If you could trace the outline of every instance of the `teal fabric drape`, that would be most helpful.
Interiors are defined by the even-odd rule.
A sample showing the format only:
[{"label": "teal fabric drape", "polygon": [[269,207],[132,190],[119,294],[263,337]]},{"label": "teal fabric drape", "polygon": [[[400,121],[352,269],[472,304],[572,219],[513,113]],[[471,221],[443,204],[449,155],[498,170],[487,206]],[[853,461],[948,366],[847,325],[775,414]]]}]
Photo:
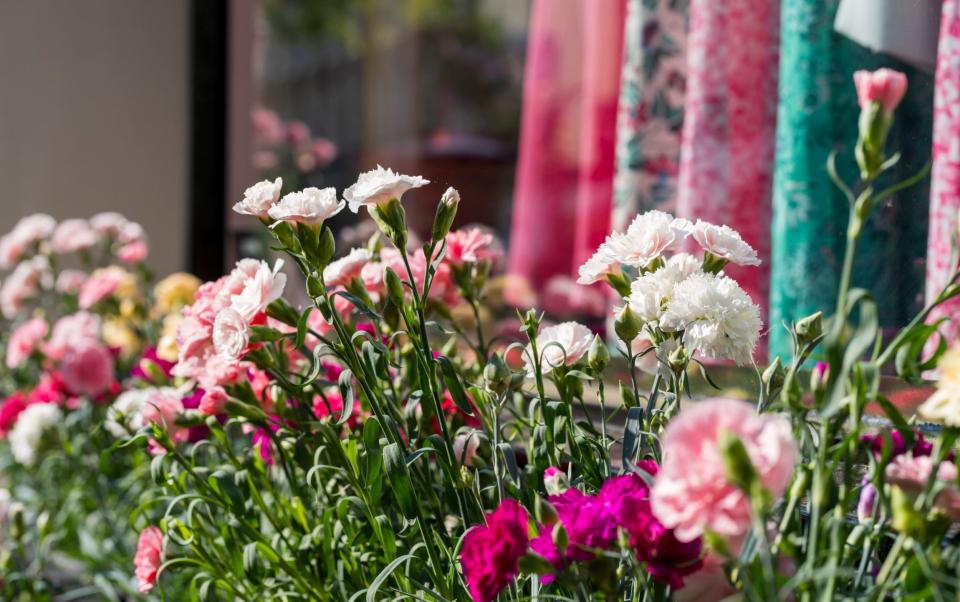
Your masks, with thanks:
[{"label": "teal fabric drape", "polygon": [[[910,90],[898,111],[888,148],[901,151],[904,158],[879,186],[911,175],[929,160],[932,128],[932,77],[886,56],[873,53],[834,32],[833,25],[838,0],[783,0],[781,11],[781,53],[773,202],[769,355],[788,358],[792,344],[784,325],[819,310],[830,316],[835,304],[848,212],[847,200],[829,179],[825,167],[830,151],[838,149],[838,173],[852,186],[858,179],[853,154],[859,113],[852,77],[854,70],[890,67],[907,73]],[[922,305],[929,180],[896,196],[874,211],[858,250],[854,285],[870,289],[877,301],[883,326],[903,325]]]}]

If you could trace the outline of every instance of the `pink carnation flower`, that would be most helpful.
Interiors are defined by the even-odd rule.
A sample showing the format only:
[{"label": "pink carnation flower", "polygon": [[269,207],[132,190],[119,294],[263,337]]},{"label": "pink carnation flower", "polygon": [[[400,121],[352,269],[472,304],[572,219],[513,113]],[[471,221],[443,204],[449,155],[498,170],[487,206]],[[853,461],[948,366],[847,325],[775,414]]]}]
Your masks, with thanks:
[{"label": "pink carnation flower", "polygon": [[222,387],[214,387],[208,390],[205,390],[200,402],[199,409],[202,413],[209,415],[216,415],[224,413],[226,401],[228,397],[225,391]]},{"label": "pink carnation flower", "polygon": [[362,270],[372,258],[371,252],[364,248],[354,248],[347,255],[330,263],[324,270],[324,279],[325,283],[328,287],[339,286],[346,286],[354,278],[360,276]]},{"label": "pink carnation flower", "polygon": [[62,359],[70,347],[98,342],[101,328],[101,320],[99,316],[85,311],[80,312],[62,317],[55,323],[49,340],[42,345],[42,350],[47,357],[53,360],[58,360]]},{"label": "pink carnation flower", "polygon": [[12,231],[0,238],[0,268],[9,268],[24,257],[28,250],[49,237],[53,232],[56,226],[56,222],[51,216],[44,214],[34,214],[23,218],[17,223]]},{"label": "pink carnation flower", "polygon": [[740,438],[764,487],[777,497],[783,494],[797,460],[798,453],[789,422],[782,416],[771,414],[758,415],[754,407],[744,402],[730,399],[715,399],[697,403],[681,412],[668,426],[663,434],[664,461],[652,492],[652,508],[655,516],[666,526],[675,530],[676,537],[681,541],[691,541],[703,534],[706,529],[735,539],[744,535],[751,526],[750,502],[745,493],[728,479],[719,445],[720,436],[727,431]]},{"label": "pink carnation flower", "polygon": [[[898,456],[886,466],[885,473],[887,482],[900,488],[906,492],[913,495],[919,494],[924,489],[933,469],[933,457],[908,454]],[[945,461],[940,463],[937,473],[936,479],[946,484],[935,500],[935,506],[946,514],[954,521],[960,520],[960,489],[956,486],[957,474],[957,468],[953,462]]]},{"label": "pink carnation flower", "polygon": [[528,516],[525,509],[513,499],[505,499],[496,510],[485,515],[486,525],[472,527],[465,535],[461,555],[463,570],[470,592],[475,602],[491,602],[501,590],[505,588],[517,573],[519,560],[526,552],[529,544],[527,529]]},{"label": "pink carnation flower", "polygon": [[889,115],[894,111],[904,97],[907,87],[907,78],[905,74],[888,68],[883,68],[872,72],[864,70],[859,70],[854,73],[854,81],[860,107],[865,108],[873,102],[879,102],[885,113]]},{"label": "pink carnation flower", "polygon": [[41,318],[33,318],[23,323],[14,330],[10,337],[6,351],[6,366],[11,369],[19,368],[38,347],[48,332],[48,326],[45,320]]},{"label": "pink carnation flower", "polygon": [[146,594],[152,590],[156,582],[162,561],[163,551],[163,535],[157,526],[149,526],[140,533],[134,559],[135,573],[139,591]]},{"label": "pink carnation flower", "polygon": [[13,319],[27,301],[37,295],[41,287],[46,288],[52,284],[48,260],[43,256],[36,256],[18,264],[0,288],[0,311],[7,319]]},{"label": "pink carnation flower", "polygon": [[78,303],[81,309],[88,309],[113,295],[127,277],[127,273],[120,269],[107,268],[94,271],[79,290]]},{"label": "pink carnation flower", "polygon": [[92,342],[83,342],[78,345],[69,347],[62,360],[61,373],[66,388],[75,395],[82,395],[95,396],[108,390],[114,381],[113,357],[104,345]]},{"label": "pink carnation flower", "polygon": [[496,261],[501,255],[500,250],[496,248],[494,235],[477,227],[460,230],[449,233],[446,238],[446,248],[445,259],[451,263],[458,266],[467,263],[475,263],[483,261]]},{"label": "pink carnation flower", "polygon": [[54,231],[50,239],[50,247],[54,253],[61,254],[72,253],[88,250],[97,244],[97,234],[91,227],[87,221],[82,219],[67,219],[60,223]]},{"label": "pink carnation flower", "polygon": [[146,258],[148,254],[148,247],[146,242],[142,240],[135,240],[121,246],[117,253],[117,257],[123,262],[129,264],[134,264],[143,262]]},{"label": "pink carnation flower", "polygon": [[74,293],[78,292],[86,280],[87,274],[83,271],[71,269],[61,271],[57,277],[55,286],[55,290],[61,294]]}]

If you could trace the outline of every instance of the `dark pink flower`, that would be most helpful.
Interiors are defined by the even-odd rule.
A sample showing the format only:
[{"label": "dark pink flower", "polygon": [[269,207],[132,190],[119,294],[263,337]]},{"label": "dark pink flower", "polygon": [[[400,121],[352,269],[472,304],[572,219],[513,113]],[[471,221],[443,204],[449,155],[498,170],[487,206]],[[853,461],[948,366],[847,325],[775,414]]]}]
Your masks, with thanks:
[{"label": "dark pink flower", "polygon": [[473,526],[465,535],[461,555],[463,570],[470,592],[475,602],[490,602],[508,585],[517,572],[519,559],[526,553],[529,543],[527,531],[528,516],[526,510],[515,500],[505,499],[496,510],[486,515],[486,525]]},{"label": "dark pink flower", "polygon": [[19,391],[15,391],[0,403],[0,437],[5,438],[7,434],[13,427],[18,417],[29,404],[27,398]]},{"label": "dark pink flower", "polygon": [[149,526],[140,533],[134,560],[135,574],[140,592],[147,593],[152,590],[156,582],[160,566],[162,565],[163,542],[163,535],[157,526]]}]

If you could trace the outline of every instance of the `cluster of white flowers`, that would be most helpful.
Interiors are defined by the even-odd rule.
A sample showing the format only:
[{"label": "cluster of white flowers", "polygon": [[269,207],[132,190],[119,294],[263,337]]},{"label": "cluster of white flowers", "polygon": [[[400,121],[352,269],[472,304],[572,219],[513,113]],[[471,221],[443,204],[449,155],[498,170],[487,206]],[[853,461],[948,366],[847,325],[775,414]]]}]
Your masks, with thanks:
[{"label": "cluster of white flowers", "polygon": [[45,433],[62,419],[62,410],[54,403],[37,403],[29,406],[20,414],[14,426],[8,434],[8,440],[15,459],[22,465],[31,466],[36,462],[38,447]]},{"label": "cluster of white flowers", "polygon": [[[632,283],[625,301],[646,327],[642,335],[648,340],[667,341],[674,347],[679,340],[690,353],[697,352],[712,358],[732,360],[741,365],[749,363],[762,326],[759,309],[738,284],[723,273],[722,268],[728,263],[739,265],[758,265],[760,261],[755,250],[733,229],[698,220],[695,224],[660,211],[651,211],[637,216],[624,233],[612,233],[589,260],[581,266],[579,284],[590,284],[620,273],[624,265],[636,269],[639,273]],[[703,250],[703,259],[678,250],[687,237],[692,238]]]}]

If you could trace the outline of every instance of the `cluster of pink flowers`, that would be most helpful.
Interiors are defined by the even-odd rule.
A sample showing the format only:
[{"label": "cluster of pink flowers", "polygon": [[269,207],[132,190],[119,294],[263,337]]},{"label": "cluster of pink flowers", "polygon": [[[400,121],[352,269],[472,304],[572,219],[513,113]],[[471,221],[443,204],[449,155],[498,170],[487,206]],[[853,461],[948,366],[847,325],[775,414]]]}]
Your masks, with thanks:
[{"label": "cluster of pink flowers", "polygon": [[9,233],[0,238],[0,268],[12,270],[0,288],[0,311],[7,319],[13,319],[29,300],[37,297],[41,291],[54,288],[61,293],[76,293],[84,297],[83,307],[88,308],[96,301],[110,294],[108,284],[118,279],[118,273],[124,273],[120,268],[90,277],[80,270],[68,269],[54,275],[49,257],[56,255],[81,254],[89,263],[89,256],[95,248],[101,248],[124,263],[137,264],[145,260],[148,250],[145,234],[141,226],[118,213],[106,212],[95,215],[89,219],[68,219],[58,223],[47,214],[35,214],[22,218]]},{"label": "cluster of pink flowers", "polygon": [[301,121],[284,122],[274,111],[263,107],[256,107],[252,112],[252,121],[255,141],[258,147],[253,156],[253,166],[262,171],[268,171],[278,168],[282,155],[289,155],[293,163],[300,172],[305,173],[324,168],[336,159],[338,152],[336,145],[326,138],[313,136],[308,126]]},{"label": "cluster of pink flowers", "polygon": [[182,321],[177,331],[177,343],[179,350],[179,359],[173,370],[174,375],[195,380],[207,392],[242,379],[246,370],[240,361],[248,349],[251,325],[264,324],[266,307],[281,295],[287,277],[278,270],[283,266],[279,260],[273,269],[265,262],[246,259],[239,262],[231,273],[215,281],[203,284],[198,290],[193,304],[184,308]]}]

